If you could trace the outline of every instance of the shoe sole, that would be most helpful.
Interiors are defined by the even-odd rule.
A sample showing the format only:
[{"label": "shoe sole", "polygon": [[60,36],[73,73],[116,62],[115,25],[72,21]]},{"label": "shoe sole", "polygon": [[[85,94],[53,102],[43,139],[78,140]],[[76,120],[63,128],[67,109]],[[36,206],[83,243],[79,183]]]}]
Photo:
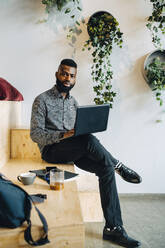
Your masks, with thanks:
[{"label": "shoe sole", "polygon": [[111,236],[103,234],[103,240],[106,240],[118,245],[128,248],[136,248],[141,246],[141,244],[137,245],[135,245],[129,244],[129,245],[122,242],[120,242],[109,237]]}]

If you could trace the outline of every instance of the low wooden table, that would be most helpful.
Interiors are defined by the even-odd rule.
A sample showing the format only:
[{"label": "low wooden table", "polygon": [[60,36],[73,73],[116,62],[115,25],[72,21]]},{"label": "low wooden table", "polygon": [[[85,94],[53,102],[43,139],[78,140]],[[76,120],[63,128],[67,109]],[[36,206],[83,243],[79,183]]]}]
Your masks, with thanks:
[{"label": "low wooden table", "polygon": [[[73,181],[65,182],[64,190],[60,191],[56,191],[50,190],[49,185],[41,179],[36,178],[33,185],[24,185],[17,180],[17,176],[21,173],[36,169],[40,169],[44,168],[45,164],[41,162],[24,160],[16,160],[12,159],[4,166],[0,170],[6,177],[26,190],[30,194],[34,194],[41,193],[47,195],[47,200],[43,203],[37,205],[47,220],[49,229],[48,236],[50,243],[42,247],[61,248],[84,248],[84,226],[76,182],[75,180]],[[32,247],[24,241],[23,232],[26,226],[26,225],[18,228],[12,229],[4,228],[0,228],[0,248],[21,248]],[[31,214],[31,218],[33,227],[32,231],[34,239],[39,236],[39,231],[42,225],[35,210],[33,207]],[[73,166],[69,165],[56,165],[61,169],[73,171]]]}]

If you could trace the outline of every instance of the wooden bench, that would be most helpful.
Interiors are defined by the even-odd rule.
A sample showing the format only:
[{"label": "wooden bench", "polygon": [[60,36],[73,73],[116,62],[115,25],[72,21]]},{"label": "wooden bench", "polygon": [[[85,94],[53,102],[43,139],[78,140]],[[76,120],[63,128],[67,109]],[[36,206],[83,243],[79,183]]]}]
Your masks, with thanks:
[{"label": "wooden bench", "polygon": [[[17,175],[23,172],[34,169],[39,169],[43,168],[43,163],[36,161],[20,160],[14,159],[9,161],[6,165],[1,168],[1,172],[5,175],[15,183],[23,187],[27,192],[31,194],[42,193],[47,195],[47,200],[43,203],[37,205],[46,218],[48,223],[49,229],[49,238],[51,242],[43,247],[55,247],[62,248],[66,247],[71,248],[84,248],[84,227],[80,204],[77,188],[76,181],[65,182],[64,190],[60,191],[54,191],[49,189],[49,185],[41,179],[36,178],[33,185],[22,185],[17,179]],[[0,248],[19,247],[31,247],[24,241],[23,234],[24,226],[14,229],[0,228]],[[34,226],[33,231],[35,237],[40,229],[41,225],[40,221],[35,211],[32,211],[32,222]],[[57,167],[73,171],[73,166],[67,165],[61,165]]]},{"label": "wooden bench", "polygon": [[[102,222],[103,220],[103,216],[100,199],[98,181],[95,175],[90,173],[86,173],[84,174],[80,174],[81,176],[76,180],[77,182],[79,198],[83,216],[83,220],[86,222]],[[30,131],[27,129],[12,129],[11,132],[11,158],[14,159],[30,159],[33,161],[42,161],[41,158],[39,150],[37,144],[33,142],[30,138]],[[76,172],[80,173],[79,172],[78,168],[76,168]],[[74,166],[73,170],[76,167]]]},{"label": "wooden bench", "polygon": [[[31,170],[44,168],[48,165],[41,160],[39,151],[37,145],[31,141],[29,134],[29,130],[21,129],[11,129],[10,148],[10,160],[0,168],[1,173],[7,176],[11,180],[25,189],[30,194],[42,193],[47,195],[47,199],[44,203],[38,204],[38,207],[44,215],[48,223],[49,229],[48,236],[51,243],[46,245],[43,247],[72,248],[84,248],[84,225],[80,203],[76,181],[65,182],[64,190],[60,191],[56,191],[50,190],[49,185],[44,181],[38,178],[36,178],[33,185],[23,185],[16,179],[18,174]],[[26,226],[22,226],[15,229],[0,228],[0,248],[19,248],[32,247],[24,241],[23,232]],[[32,219],[34,240],[38,235],[42,225],[36,213],[33,208],[32,213]],[[57,167],[65,170],[74,171],[74,165],[68,165],[58,164]]]}]

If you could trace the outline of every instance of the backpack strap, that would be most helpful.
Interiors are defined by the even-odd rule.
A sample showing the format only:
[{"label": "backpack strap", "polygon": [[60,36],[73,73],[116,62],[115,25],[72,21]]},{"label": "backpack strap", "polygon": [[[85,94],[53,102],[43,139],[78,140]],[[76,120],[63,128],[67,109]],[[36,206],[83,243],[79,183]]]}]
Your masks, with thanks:
[{"label": "backpack strap", "polygon": [[31,233],[31,222],[32,221],[28,220],[28,226],[24,233],[24,237],[27,243],[29,243],[31,245],[36,246],[40,246],[46,244],[50,242],[48,239],[48,226],[45,218],[36,206],[34,205],[35,208],[43,225],[43,227],[44,233],[42,237],[36,241],[33,240]]},{"label": "backpack strap", "polygon": [[33,203],[40,203],[44,202],[45,199],[47,199],[47,195],[45,194],[30,194],[30,196],[32,199]]},{"label": "backpack strap", "polygon": [[37,239],[39,240],[34,241],[31,234],[31,223],[30,218],[28,221],[27,219],[28,226],[26,230],[24,232],[24,237],[27,243],[34,246],[40,246],[51,242],[48,239],[48,226],[47,222],[45,218],[38,208],[35,206],[35,202],[43,202],[44,199],[46,199],[46,195],[42,194],[30,195],[23,189],[19,186],[15,184],[14,185],[19,188],[23,191],[25,192],[25,193],[29,198],[33,204],[43,225],[43,229],[44,233],[41,238]]}]

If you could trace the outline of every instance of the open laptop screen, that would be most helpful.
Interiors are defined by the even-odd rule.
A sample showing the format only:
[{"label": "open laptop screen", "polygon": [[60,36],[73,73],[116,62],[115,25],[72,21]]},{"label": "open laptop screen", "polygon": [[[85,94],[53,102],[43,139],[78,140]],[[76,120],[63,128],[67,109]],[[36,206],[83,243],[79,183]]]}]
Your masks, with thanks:
[{"label": "open laptop screen", "polygon": [[102,105],[94,105],[78,106],[77,109],[76,119],[75,126],[75,132],[74,136],[82,135],[84,134],[100,132],[106,130],[108,121],[109,111],[109,104],[104,104]]}]

